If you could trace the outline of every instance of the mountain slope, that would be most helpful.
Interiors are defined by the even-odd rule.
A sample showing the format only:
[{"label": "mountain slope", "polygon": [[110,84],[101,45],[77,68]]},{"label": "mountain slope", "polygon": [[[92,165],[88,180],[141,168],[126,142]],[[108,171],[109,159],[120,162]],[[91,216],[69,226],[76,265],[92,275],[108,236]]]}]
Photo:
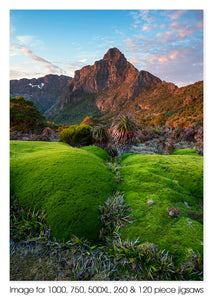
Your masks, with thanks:
[{"label": "mountain slope", "polygon": [[[11,96],[14,96],[14,91],[28,99],[32,99],[36,105],[49,121],[53,121],[58,124],[64,123],[68,125],[75,124],[80,124],[86,116],[92,116],[108,123],[121,112],[126,111],[130,112],[138,119],[139,123],[147,125],[165,124],[173,126],[178,126],[185,127],[191,125],[202,125],[203,119],[203,83],[202,81],[180,88],[178,88],[175,84],[162,81],[157,77],[146,71],[138,71],[125,57],[117,48],[110,48],[102,59],[75,72],[74,78],[54,75],[48,75],[43,78],[30,80],[24,79],[19,81],[24,86],[19,90],[14,88],[18,81],[11,81]],[[54,83],[49,87],[46,81]]]},{"label": "mountain slope", "polygon": [[91,66],[86,66],[75,72],[75,76],[68,84],[63,91],[61,99],[53,114],[48,118],[52,121],[70,124],[79,123],[88,115],[101,118],[103,121],[110,122],[120,111],[127,111],[131,112],[136,116],[140,123],[150,124],[156,116],[163,113],[164,123],[175,125],[186,122],[193,124],[202,123],[203,115],[203,82],[199,82],[185,87],[179,88],[172,83],[162,81],[157,77],[146,71],[139,71],[130,63],[126,59],[122,53],[116,48],[110,48],[101,60],[97,61]]},{"label": "mountain slope", "polygon": [[80,70],[76,71],[73,79],[72,79],[64,90],[60,103],[60,108],[62,108],[68,104],[75,103],[81,100],[83,94],[87,93],[91,94],[92,93],[98,94],[107,89],[110,90],[116,86],[117,86],[118,90],[123,90],[120,94],[120,98],[128,98],[126,99],[134,98],[139,95],[143,88],[150,88],[154,84],[160,83],[161,80],[148,72],[144,71],[139,72],[132,64],[128,62],[122,53],[116,48],[111,48],[104,56],[102,60],[96,61],[93,66],[85,66]]},{"label": "mountain slope", "polygon": [[64,88],[67,84],[72,78],[64,75],[59,76],[57,75],[50,74],[43,77],[30,79],[10,80],[10,97],[21,96],[28,100],[32,100],[42,114],[48,115],[53,107],[60,99],[60,97]]}]

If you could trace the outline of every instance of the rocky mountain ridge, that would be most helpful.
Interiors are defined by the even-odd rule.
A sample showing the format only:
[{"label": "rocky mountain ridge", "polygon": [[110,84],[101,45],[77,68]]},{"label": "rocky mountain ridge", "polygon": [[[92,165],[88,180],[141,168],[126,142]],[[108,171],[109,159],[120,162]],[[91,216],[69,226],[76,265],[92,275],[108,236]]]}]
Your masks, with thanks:
[{"label": "rocky mountain ridge", "polygon": [[47,120],[52,121],[58,124],[79,124],[87,116],[92,116],[109,123],[121,112],[129,111],[136,117],[140,124],[152,125],[165,124],[169,126],[187,126],[191,125],[202,126],[203,118],[203,83],[202,81],[180,88],[170,82],[163,81],[147,71],[138,71],[125,57],[118,48],[110,48],[102,59],[75,72],[74,79],[66,76],[48,75],[39,79],[24,79],[11,81],[11,96],[21,95],[26,99],[33,100],[38,109],[46,116]]},{"label": "rocky mountain ridge", "polygon": [[60,99],[62,92],[64,88],[72,78],[68,76],[60,75],[56,75],[50,74],[43,77],[28,79],[24,78],[19,80],[10,80],[10,97],[21,96],[28,100],[32,100],[42,114],[47,115]]},{"label": "rocky mountain ridge", "polygon": [[[116,86],[126,85],[129,87],[124,90],[121,96],[128,98],[126,99],[134,98],[139,95],[139,94],[143,88],[148,88],[154,84],[161,83],[161,80],[147,71],[143,71],[139,72],[131,63],[127,61],[124,55],[116,48],[110,48],[101,60],[97,61],[91,66],[86,66],[81,69],[76,71],[73,79],[72,79],[64,90],[62,96],[60,103],[60,107],[61,109],[65,106],[71,103],[80,101],[84,93],[88,93],[90,94],[94,93],[96,94],[100,93],[106,89],[110,89]],[[99,109],[102,109],[102,104],[101,106],[98,100],[97,105]]]}]

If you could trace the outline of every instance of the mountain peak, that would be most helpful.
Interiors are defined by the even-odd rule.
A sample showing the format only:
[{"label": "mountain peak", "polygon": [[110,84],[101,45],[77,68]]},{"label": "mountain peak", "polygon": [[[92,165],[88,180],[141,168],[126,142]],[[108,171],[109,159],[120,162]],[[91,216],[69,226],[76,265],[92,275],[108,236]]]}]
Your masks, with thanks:
[{"label": "mountain peak", "polygon": [[106,53],[103,58],[105,60],[110,60],[115,58],[119,58],[121,56],[125,57],[124,56],[118,48],[110,48]]}]

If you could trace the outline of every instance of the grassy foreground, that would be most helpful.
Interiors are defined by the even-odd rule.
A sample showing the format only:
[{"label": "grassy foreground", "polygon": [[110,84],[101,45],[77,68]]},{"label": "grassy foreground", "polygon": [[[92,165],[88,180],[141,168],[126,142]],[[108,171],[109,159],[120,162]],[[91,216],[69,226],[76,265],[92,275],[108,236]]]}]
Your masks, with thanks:
[{"label": "grassy foreground", "polygon": [[114,176],[104,164],[103,159],[87,151],[81,150],[62,143],[11,141],[10,155],[11,159],[11,173],[10,177],[11,193],[18,199],[21,206],[26,209],[33,208],[45,212],[47,216],[46,222],[51,229],[52,236],[59,240],[70,239],[71,234],[90,240],[94,240],[98,237],[101,226],[99,215],[99,206],[104,203],[115,187],[115,183]]},{"label": "grassy foreground", "polygon": [[[202,256],[203,240],[202,209],[203,183],[203,161],[202,157],[187,150],[180,150],[180,156],[178,151],[172,155],[157,155],[127,154],[122,156],[121,166],[120,170],[122,179],[119,185],[120,190],[125,192],[126,201],[131,208],[135,219],[134,223],[126,228],[122,229],[122,237],[132,240],[138,238],[142,242],[150,242],[155,244],[162,249],[169,250],[170,253],[183,260],[188,250],[198,251]],[[172,208],[177,209],[179,215],[175,216],[169,215],[168,208]]]},{"label": "grassy foreground", "polygon": [[[202,194],[203,190],[202,179],[202,157],[189,150],[176,151],[173,155],[158,155],[126,154],[107,163],[108,155],[104,150],[94,146],[85,147],[77,149],[62,143],[11,141],[11,237],[10,280],[17,280],[202,280],[203,269],[202,252],[203,229],[202,220]],[[178,210],[178,214],[174,216],[169,215],[168,207]]]}]

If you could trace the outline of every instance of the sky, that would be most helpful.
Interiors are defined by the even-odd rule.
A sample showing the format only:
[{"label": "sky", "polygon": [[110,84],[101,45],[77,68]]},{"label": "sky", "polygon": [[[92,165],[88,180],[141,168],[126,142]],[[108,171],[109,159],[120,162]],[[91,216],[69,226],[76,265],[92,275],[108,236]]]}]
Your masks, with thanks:
[{"label": "sky", "polygon": [[96,60],[101,60],[108,49],[114,47],[118,48],[133,65],[139,70],[145,70],[165,81],[174,83],[178,86],[187,85],[203,79],[203,10],[103,10],[10,10],[10,79],[31,78],[36,78],[51,74],[74,76],[74,72],[86,65],[93,65]]}]

